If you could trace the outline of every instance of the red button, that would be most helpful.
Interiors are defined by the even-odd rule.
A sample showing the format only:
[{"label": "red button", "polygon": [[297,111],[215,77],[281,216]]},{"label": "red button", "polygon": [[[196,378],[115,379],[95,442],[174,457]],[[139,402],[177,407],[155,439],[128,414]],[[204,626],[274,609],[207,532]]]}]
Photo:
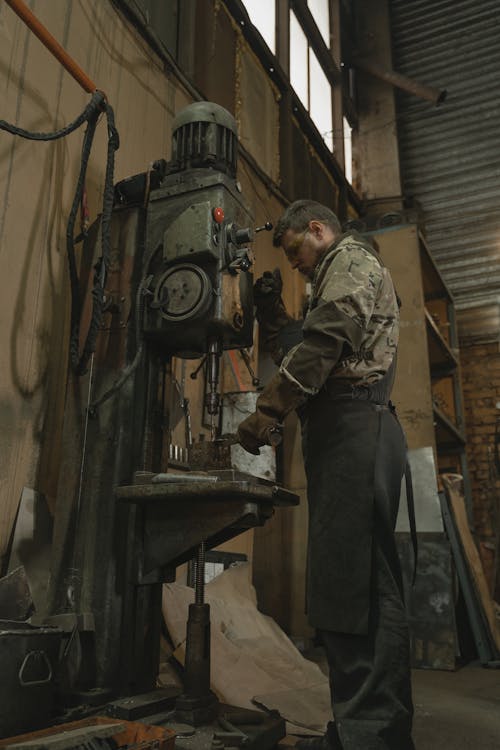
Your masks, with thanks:
[{"label": "red button", "polygon": [[213,209],[213,217],[215,222],[219,223],[219,224],[223,222],[225,217],[223,209],[220,207],[218,207]]}]

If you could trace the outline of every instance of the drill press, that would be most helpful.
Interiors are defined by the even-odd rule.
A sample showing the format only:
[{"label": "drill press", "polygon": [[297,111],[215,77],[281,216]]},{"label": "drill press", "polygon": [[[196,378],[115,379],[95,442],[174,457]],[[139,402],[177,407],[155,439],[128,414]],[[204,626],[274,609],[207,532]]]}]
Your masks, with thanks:
[{"label": "drill press", "polygon": [[[273,514],[275,505],[296,505],[298,498],[282,488],[214,464],[214,454],[229,456],[229,450],[218,434],[220,357],[225,350],[250,347],[253,335],[252,256],[250,246],[256,231],[236,180],[237,136],[235,120],[225,109],[209,102],[198,102],[187,107],[173,120],[172,161],[158,160],[147,173],[129,178],[116,185],[112,227],[112,252],[106,287],[107,305],[93,367],[86,376],[69,384],[65,422],[65,444],[58,497],[50,603],[51,621],[68,631],[66,679],[75,700],[102,702],[113,696],[141,694],[154,689],[159,655],[162,582],[174,580],[177,565],[197,557],[196,602],[191,606],[185,688],[178,702],[178,716],[196,725],[212,719],[219,709],[210,689],[209,658],[209,612],[203,596],[204,551],[256,525],[261,525]],[[180,477],[164,472],[166,426],[161,408],[165,366],[173,358],[205,358],[207,388],[205,408],[210,416],[210,440],[193,447],[198,472]],[[90,230],[84,249],[83,267],[89,276],[99,254],[98,224]],[[264,750],[279,738],[276,729],[264,732],[254,746]]]}]

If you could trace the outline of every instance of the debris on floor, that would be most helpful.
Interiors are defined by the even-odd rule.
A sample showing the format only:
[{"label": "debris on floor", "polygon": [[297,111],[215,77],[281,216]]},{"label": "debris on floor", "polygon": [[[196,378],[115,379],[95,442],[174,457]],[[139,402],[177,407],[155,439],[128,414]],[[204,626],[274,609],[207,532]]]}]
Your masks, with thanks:
[{"label": "debris on floor", "polygon": [[[323,734],[331,715],[328,679],[317,665],[305,659],[273,619],[258,612],[255,591],[250,581],[250,568],[247,562],[229,568],[206,585],[205,596],[211,611],[211,678],[212,688],[222,702],[246,708],[260,707],[269,710],[277,710],[286,721],[288,734]],[[193,589],[176,583],[164,585],[163,611],[169,634],[181,659],[186,633],[187,610],[194,597]]]}]

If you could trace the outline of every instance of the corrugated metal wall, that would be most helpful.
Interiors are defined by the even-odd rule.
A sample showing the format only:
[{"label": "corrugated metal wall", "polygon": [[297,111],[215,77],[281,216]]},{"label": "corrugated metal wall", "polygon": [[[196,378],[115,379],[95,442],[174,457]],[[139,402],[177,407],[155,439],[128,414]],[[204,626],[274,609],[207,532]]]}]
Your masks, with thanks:
[{"label": "corrugated metal wall", "polygon": [[394,68],[417,81],[448,90],[447,98],[439,108],[406,94],[397,94],[397,109],[403,188],[405,196],[414,196],[423,207],[428,240],[434,256],[456,299],[458,308],[497,304],[500,297],[500,3],[496,0],[391,0]]}]

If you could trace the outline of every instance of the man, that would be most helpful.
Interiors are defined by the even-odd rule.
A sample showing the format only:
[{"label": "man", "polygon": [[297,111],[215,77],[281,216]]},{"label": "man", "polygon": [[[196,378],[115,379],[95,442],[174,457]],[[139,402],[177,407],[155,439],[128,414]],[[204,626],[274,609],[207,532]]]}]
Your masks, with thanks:
[{"label": "man", "polygon": [[[303,339],[284,355],[279,370],[257,399],[256,411],[241,423],[238,434],[241,445],[251,453],[258,453],[260,446],[273,442],[273,434],[288,413],[299,406],[303,432],[303,449],[308,486],[309,528],[307,603],[309,621],[322,637],[328,659],[334,718],[324,738],[301,740],[295,747],[314,750],[412,750],[411,728],[412,714],[408,636],[403,603],[401,575],[394,536],[406,452],[404,436],[389,398],[393,382],[399,327],[398,301],[391,278],[372,246],[355,232],[342,235],[338,219],[330,209],[313,201],[299,200],[289,206],[275,228],[274,245],[282,247],[291,265],[311,281],[311,297],[302,328]],[[281,356],[276,325],[272,332],[275,357]],[[283,304],[275,299],[274,321]],[[281,313],[283,327],[288,317]]]}]

